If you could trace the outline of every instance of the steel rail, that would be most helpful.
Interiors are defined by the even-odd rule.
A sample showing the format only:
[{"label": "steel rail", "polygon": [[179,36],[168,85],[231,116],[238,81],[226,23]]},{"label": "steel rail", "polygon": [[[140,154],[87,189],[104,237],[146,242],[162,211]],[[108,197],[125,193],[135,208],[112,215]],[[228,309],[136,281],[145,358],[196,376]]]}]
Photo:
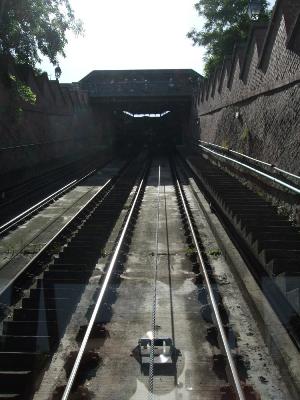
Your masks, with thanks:
[{"label": "steel rail", "polygon": [[198,140],[198,142],[207,144],[208,145],[218,148],[225,151],[234,153],[238,155],[251,160],[267,166],[270,167],[272,167],[272,164],[259,160],[244,154],[240,153],[236,151],[219,145],[212,143],[200,140]]},{"label": "steel rail", "polygon": [[96,168],[89,172],[89,173],[78,179],[73,180],[66,185],[56,191],[37,203],[10,220],[4,224],[0,226],[0,236],[11,229],[19,223],[46,205],[59,196],[63,194],[80,183],[81,182],[86,179],[91,175],[96,172]]},{"label": "steel rail", "polygon": [[219,148],[225,151],[228,151],[244,158],[246,158],[250,160],[267,166],[282,173],[290,176],[297,179],[300,179],[300,176],[294,174],[282,169],[277,167],[270,163],[265,162],[263,161],[244,154],[231,149],[228,149],[222,146],[212,143],[200,140],[197,141],[205,144]]},{"label": "steel rail", "polygon": [[[84,204],[70,220],[64,224],[62,228],[43,246],[40,250],[23,268],[19,270],[13,278],[8,280],[0,289],[0,296],[12,285],[14,281],[32,265],[51,245],[67,227],[71,225],[72,223],[84,209],[86,209],[97,196],[107,188],[112,181],[112,177],[101,187],[97,191],[88,202],[89,203]],[[3,278],[1,283],[3,285]]]},{"label": "steel rail", "polygon": [[61,400],[67,400],[69,396],[84,352],[97,315],[102,304],[102,301],[117,260],[121,248],[135,209],[138,200],[144,184],[146,175],[146,171],[144,171],[143,177],[142,177],[131,206],[130,210],[127,215],[125,224],[123,226],[121,234],[119,238],[113,254],[112,258],[106,271],[105,272],[105,278],[103,283],[96,303],[91,317],[83,339],[77,356],[70,375],[64,392]]},{"label": "steel rail", "polygon": [[214,314],[216,321],[217,327],[220,334],[222,344],[228,361],[233,384],[234,388],[239,400],[245,400],[245,397],[239,378],[235,363],[231,353],[229,344],[224,330],[217,303],[209,278],[208,274],[206,270],[205,263],[197,239],[190,215],[179,179],[175,166],[174,165],[175,178],[176,184],[185,213],[188,221],[189,227],[193,240],[194,244],[196,248],[202,271],[205,282],[207,288],[210,301]]},{"label": "steel rail", "polygon": [[153,289],[152,316],[151,332],[152,332],[150,353],[149,376],[149,388],[148,399],[150,400],[154,399],[154,368],[155,348],[154,343],[155,345],[156,327],[156,318],[157,296],[157,285],[158,263],[158,258],[159,236],[160,212],[160,189],[161,173],[160,164],[158,169],[157,206],[156,226],[155,239],[155,259],[154,266]]},{"label": "steel rail", "polygon": [[279,184],[292,191],[298,194],[300,194],[300,189],[288,184],[281,180],[270,175],[266,173],[256,169],[248,165],[233,158],[229,157],[210,149],[209,148],[202,145],[198,144],[198,147],[200,147],[206,151],[207,151],[222,158],[226,159],[244,167],[254,172],[259,175],[263,176],[268,179]]}]

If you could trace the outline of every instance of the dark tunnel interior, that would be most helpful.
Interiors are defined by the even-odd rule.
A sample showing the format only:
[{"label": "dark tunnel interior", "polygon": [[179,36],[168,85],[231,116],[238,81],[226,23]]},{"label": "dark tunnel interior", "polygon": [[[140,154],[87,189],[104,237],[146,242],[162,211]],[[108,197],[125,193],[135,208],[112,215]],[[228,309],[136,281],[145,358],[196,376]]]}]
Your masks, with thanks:
[{"label": "dark tunnel interior", "polygon": [[123,154],[134,149],[138,150],[147,147],[155,151],[169,151],[173,146],[182,144],[190,122],[193,95],[202,78],[199,74],[192,70],[135,70],[125,71],[93,71],[80,81],[80,87],[89,93],[89,101],[96,115],[105,109],[110,116],[113,126],[114,150],[116,154]]},{"label": "dark tunnel interior", "polygon": [[133,150],[139,151],[143,148],[147,148],[152,151],[160,151],[167,152],[171,150],[173,146],[182,144],[183,140],[183,132],[184,120],[179,113],[171,111],[168,113],[161,116],[158,114],[141,114],[129,115],[122,112],[117,114],[115,142],[115,149],[118,154],[123,154]]}]

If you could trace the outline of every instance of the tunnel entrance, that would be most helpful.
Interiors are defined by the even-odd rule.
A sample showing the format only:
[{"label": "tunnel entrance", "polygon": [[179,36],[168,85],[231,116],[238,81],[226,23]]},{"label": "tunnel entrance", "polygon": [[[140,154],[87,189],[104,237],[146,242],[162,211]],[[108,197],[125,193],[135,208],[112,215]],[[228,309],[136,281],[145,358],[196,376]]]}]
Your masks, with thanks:
[{"label": "tunnel entrance", "polygon": [[162,151],[167,152],[175,145],[179,145],[183,143],[183,128],[180,116],[173,111],[166,114],[155,114],[155,116],[140,114],[134,116],[126,113],[119,113],[116,119],[118,119],[115,140],[115,146],[117,154],[124,154],[124,152],[146,148],[153,151]]},{"label": "tunnel entrance", "polygon": [[122,153],[136,149],[146,147],[153,149],[163,149],[167,151],[175,145],[179,145],[183,143],[184,132],[187,128],[189,121],[193,97],[203,77],[192,70],[173,70],[137,70],[115,71],[93,71],[79,82],[80,87],[88,92],[89,100],[95,115],[104,110],[112,116],[113,126],[114,147],[117,153]]}]

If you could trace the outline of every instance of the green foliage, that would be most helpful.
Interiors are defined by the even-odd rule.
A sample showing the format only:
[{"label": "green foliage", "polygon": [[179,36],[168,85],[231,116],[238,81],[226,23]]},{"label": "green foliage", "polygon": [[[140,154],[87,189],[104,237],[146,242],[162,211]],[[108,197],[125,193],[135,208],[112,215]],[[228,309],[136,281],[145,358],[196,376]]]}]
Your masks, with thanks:
[{"label": "green foliage", "polygon": [[196,248],[193,246],[188,247],[185,251],[185,255],[188,257],[192,257],[197,255]]},{"label": "green foliage", "polygon": [[248,127],[245,127],[242,133],[240,139],[241,137],[242,142],[243,140],[244,142],[249,140],[250,136],[250,131]]},{"label": "green foliage", "polygon": [[21,81],[17,79],[14,75],[9,75],[10,78],[13,83],[14,88],[18,97],[24,101],[31,104],[35,104],[36,102],[36,95],[29,86],[25,84]]},{"label": "green foliage", "polygon": [[228,150],[230,146],[229,143],[228,139],[224,139],[221,143],[221,146],[227,149]]},{"label": "green foliage", "polygon": [[[245,42],[247,38],[251,24],[251,20],[247,12],[248,8],[248,0],[199,0],[195,5],[198,14],[205,19],[204,25],[202,30],[198,31],[194,28],[187,34],[188,38],[192,39],[194,45],[206,46],[205,64],[204,71],[207,76],[213,72],[222,62],[224,57],[232,54],[234,46],[237,42]],[[258,18],[259,22],[267,22],[270,17],[267,0],[262,0],[262,11]]]},{"label": "green foliage", "polygon": [[210,255],[214,257],[215,258],[217,258],[222,254],[220,249],[216,248],[211,249],[208,253]]},{"label": "green foliage", "polygon": [[41,61],[41,55],[47,57],[52,64],[56,65],[58,55],[65,56],[64,48],[67,43],[66,33],[69,29],[77,34],[82,33],[82,25],[80,21],[76,20],[72,9],[68,0],[0,0],[0,54],[11,55],[18,63],[25,63],[34,66],[36,63]]}]

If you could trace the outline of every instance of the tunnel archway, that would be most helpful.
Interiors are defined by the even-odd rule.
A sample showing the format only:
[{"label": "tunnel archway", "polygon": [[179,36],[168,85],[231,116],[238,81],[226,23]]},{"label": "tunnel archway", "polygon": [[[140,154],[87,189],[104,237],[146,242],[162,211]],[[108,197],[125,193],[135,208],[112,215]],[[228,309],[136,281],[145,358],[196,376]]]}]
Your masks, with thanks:
[{"label": "tunnel archway", "polygon": [[183,143],[184,134],[189,122],[193,96],[202,78],[199,74],[192,70],[129,70],[127,71],[93,71],[79,82],[81,88],[88,91],[89,99],[95,114],[104,109],[111,115],[114,122],[114,146],[117,153],[123,152],[127,149],[149,147],[167,148]]}]

